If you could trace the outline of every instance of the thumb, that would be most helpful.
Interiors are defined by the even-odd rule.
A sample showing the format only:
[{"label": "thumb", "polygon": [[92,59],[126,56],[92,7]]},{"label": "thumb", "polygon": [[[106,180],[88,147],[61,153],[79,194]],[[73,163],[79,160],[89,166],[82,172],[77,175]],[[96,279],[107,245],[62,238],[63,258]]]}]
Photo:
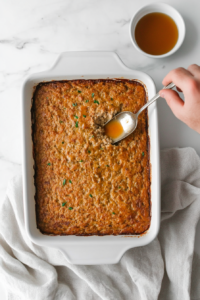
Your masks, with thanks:
[{"label": "thumb", "polygon": [[181,119],[181,117],[183,109],[184,103],[182,99],[181,99],[176,91],[172,90],[162,89],[159,93],[162,98],[165,98],[168,105],[171,109],[174,114],[177,118]]}]

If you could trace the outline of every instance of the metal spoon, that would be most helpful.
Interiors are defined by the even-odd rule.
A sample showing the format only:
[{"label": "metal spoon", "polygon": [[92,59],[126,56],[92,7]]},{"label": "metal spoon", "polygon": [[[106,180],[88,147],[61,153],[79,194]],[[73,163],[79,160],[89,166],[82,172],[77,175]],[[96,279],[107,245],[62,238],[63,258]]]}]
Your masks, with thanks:
[{"label": "metal spoon", "polygon": [[[140,113],[155,101],[160,97],[159,93],[158,93],[149,101],[135,114],[129,111],[125,111],[120,113],[116,115],[104,125],[104,126],[111,122],[113,120],[118,120],[121,124],[123,128],[123,133],[117,138],[113,138],[113,143],[119,142],[120,141],[131,134],[136,128],[138,123],[138,117]],[[176,86],[175,85],[174,83],[171,83],[164,87],[162,88],[164,89],[171,89]]]}]

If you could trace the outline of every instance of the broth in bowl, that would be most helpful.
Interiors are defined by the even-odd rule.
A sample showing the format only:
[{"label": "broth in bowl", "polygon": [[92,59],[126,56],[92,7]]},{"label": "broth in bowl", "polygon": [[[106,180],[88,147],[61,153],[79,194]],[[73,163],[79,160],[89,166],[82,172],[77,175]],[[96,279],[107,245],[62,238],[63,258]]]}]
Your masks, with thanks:
[{"label": "broth in bowl", "polygon": [[170,17],[163,13],[156,12],[147,14],[140,19],[137,24],[135,30],[135,38],[137,43],[141,50],[149,54],[154,55],[162,55],[172,50],[176,44],[178,40],[178,29],[176,24],[174,20]]}]

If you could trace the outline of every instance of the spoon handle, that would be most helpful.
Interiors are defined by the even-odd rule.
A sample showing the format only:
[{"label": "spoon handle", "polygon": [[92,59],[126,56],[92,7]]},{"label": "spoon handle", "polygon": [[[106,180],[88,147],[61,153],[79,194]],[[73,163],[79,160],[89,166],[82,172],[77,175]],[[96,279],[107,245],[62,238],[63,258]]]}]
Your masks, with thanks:
[{"label": "spoon handle", "polygon": [[[154,102],[160,97],[159,92],[149,101],[138,111],[136,115],[137,115],[137,118],[141,112]],[[175,85],[172,81],[171,83],[164,87],[162,88],[165,89],[173,89],[171,88],[175,87]]]}]

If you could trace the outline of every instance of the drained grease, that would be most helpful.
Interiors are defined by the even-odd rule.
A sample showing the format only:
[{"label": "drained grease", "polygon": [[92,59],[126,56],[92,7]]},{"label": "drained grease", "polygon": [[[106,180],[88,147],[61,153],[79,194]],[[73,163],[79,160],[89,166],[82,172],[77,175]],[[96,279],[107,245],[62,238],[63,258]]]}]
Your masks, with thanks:
[{"label": "drained grease", "polygon": [[151,13],[142,17],[138,22],[135,29],[135,38],[138,45],[140,49],[149,54],[154,55],[161,55],[171,51],[176,44],[178,39],[178,29],[176,24],[172,18],[165,14],[161,13]]},{"label": "drained grease", "polygon": [[121,124],[118,120],[113,120],[106,125],[105,126],[105,131],[106,135],[112,139],[115,139],[119,137],[123,132],[123,128]]}]

